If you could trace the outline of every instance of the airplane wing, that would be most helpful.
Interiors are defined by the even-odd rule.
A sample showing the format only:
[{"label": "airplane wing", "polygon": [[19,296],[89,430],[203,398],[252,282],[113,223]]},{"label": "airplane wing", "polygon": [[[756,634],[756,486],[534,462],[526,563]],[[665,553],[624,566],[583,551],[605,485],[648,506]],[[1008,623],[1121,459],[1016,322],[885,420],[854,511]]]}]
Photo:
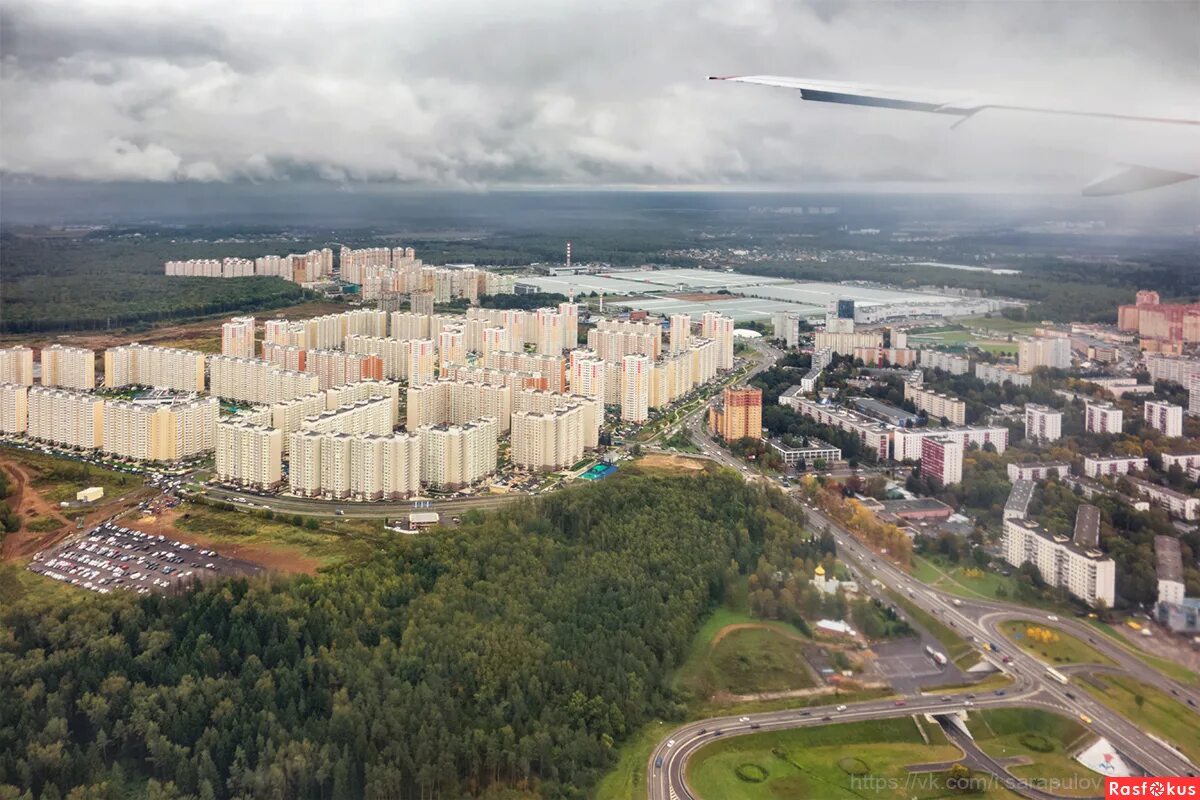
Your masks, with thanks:
[{"label": "airplane wing", "polygon": [[[709,80],[729,81],[798,90],[803,100],[942,114],[959,118],[951,127],[956,127],[977,114],[987,111],[1022,112],[1077,117],[1089,117],[1159,125],[1200,127],[1200,119],[1148,116],[1099,111],[1059,108],[995,101],[958,91],[890,87],[767,75],[710,76]],[[1160,187],[1200,177],[1197,173],[1131,163],[1120,164],[1117,170],[1094,181],[1084,188],[1083,194],[1090,196],[1114,195]]]}]

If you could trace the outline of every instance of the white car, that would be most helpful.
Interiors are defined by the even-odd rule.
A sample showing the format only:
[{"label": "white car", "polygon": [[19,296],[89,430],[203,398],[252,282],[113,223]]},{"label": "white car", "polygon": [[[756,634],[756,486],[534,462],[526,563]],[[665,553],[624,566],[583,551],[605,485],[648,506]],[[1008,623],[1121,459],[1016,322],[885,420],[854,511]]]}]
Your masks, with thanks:
[{"label": "white car", "polygon": [[750,721],[750,718],[747,716],[743,716],[739,718],[739,722],[741,722],[745,723]]},{"label": "white car", "polygon": [[676,740],[672,739],[667,742],[667,746],[668,748],[673,747],[674,743],[675,745],[675,741]]},{"label": "white car", "polygon": [[844,705],[839,705],[836,707],[836,711],[841,712],[843,712],[847,710],[847,706],[843,704]]}]

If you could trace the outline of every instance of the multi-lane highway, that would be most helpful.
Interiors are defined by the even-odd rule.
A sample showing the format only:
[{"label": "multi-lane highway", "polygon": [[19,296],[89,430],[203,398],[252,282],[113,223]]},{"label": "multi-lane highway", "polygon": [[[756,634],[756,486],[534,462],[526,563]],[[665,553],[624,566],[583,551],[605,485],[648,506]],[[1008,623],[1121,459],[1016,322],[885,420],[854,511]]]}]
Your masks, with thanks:
[{"label": "multi-lane highway", "polygon": [[[834,533],[840,556],[866,578],[875,578],[886,587],[903,594],[915,605],[956,628],[960,634],[994,646],[983,656],[1012,675],[1015,683],[1002,695],[991,694],[969,701],[963,696],[929,694],[848,704],[844,712],[826,708],[766,712],[738,718],[716,718],[689,723],[675,730],[656,747],[647,765],[648,796],[653,800],[683,800],[695,797],[686,783],[687,760],[697,751],[720,736],[746,735],[758,732],[905,716],[915,714],[966,710],[969,702],[973,707],[1035,707],[1089,721],[1090,730],[1106,738],[1119,752],[1153,775],[1193,775],[1198,769],[1173,747],[1139,729],[1135,722],[1121,717],[1083,691],[1050,679],[1045,665],[1002,635],[997,627],[1006,620],[1037,618],[1045,613],[1015,605],[957,598],[919,583],[890,562],[872,552],[817,509],[809,510],[811,526]],[[1170,680],[1122,648],[1075,619],[1044,620],[1047,625],[1056,625],[1086,641],[1118,665],[1114,668],[1168,689],[1184,702],[1200,703],[1195,692]],[[972,751],[963,737],[956,737],[974,768],[991,771],[1014,791],[1037,800],[1048,800],[1052,795],[1017,780],[984,755]]]}]

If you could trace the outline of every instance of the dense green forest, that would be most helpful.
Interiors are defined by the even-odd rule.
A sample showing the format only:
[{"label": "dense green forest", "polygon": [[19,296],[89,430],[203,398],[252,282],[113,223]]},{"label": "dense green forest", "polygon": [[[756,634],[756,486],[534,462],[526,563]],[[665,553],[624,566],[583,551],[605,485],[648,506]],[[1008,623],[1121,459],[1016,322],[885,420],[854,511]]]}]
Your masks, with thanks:
[{"label": "dense green forest", "polygon": [[191,590],[179,597],[90,596],[65,608],[30,596],[0,609],[0,796],[107,798],[137,796],[216,798],[453,798],[507,793],[550,798],[580,798],[615,757],[615,745],[653,716],[678,717],[683,707],[668,683],[704,613],[724,596],[727,583],[756,569],[761,555],[778,564],[816,554],[797,523],[796,505],[779,493],[749,485],[727,470],[672,477],[631,468],[596,485],[565,491],[488,516],[471,515],[460,528],[394,541],[365,562],[294,580],[234,581]]},{"label": "dense green forest", "polygon": [[5,283],[0,298],[0,333],[21,333],[69,330],[90,330],[178,320],[205,315],[270,309],[297,303],[313,296],[296,284],[277,278],[259,276],[233,279],[168,277],[162,273],[165,259],[263,254],[261,245],[228,252],[233,248],[179,244],[154,239],[106,240],[101,241],[20,237],[9,234],[0,238],[0,273]]}]

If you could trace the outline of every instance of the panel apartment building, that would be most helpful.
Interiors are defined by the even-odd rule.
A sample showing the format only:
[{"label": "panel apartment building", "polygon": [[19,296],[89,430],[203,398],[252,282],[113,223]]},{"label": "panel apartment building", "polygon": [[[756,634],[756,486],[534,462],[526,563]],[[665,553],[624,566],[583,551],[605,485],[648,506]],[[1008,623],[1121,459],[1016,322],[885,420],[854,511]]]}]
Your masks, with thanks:
[{"label": "panel apartment building", "polygon": [[966,407],[965,402],[947,395],[922,388],[913,383],[905,381],[904,386],[904,399],[912,402],[918,410],[923,410],[931,417],[935,419],[947,419],[954,425],[965,425]]},{"label": "panel apartment building", "polygon": [[102,447],[104,452],[123,458],[142,461],[176,461],[191,458],[214,450],[219,401],[216,397],[207,397],[166,405],[147,405],[124,401],[108,401],[104,403]]},{"label": "panel apartment building", "polygon": [[54,386],[80,391],[92,391],[95,387],[95,352],[89,349],[65,346],[58,343],[41,349],[41,385],[46,386]]},{"label": "panel apartment building", "polygon": [[205,355],[197,351],[153,346],[134,343],[106,349],[104,356],[104,386],[111,389],[134,385],[169,389],[180,392],[199,393],[205,390]]},{"label": "panel apartment building", "polygon": [[1028,562],[1036,566],[1044,580],[1050,585],[1063,588],[1092,607],[1101,603],[1111,608],[1115,599],[1115,564],[1099,548],[1099,533],[1100,511],[1094,506],[1084,504],[1079,507],[1072,537],[1052,533],[1035,522],[1018,518],[1004,520],[1004,531],[1001,551],[1006,561],[1017,568]]}]

